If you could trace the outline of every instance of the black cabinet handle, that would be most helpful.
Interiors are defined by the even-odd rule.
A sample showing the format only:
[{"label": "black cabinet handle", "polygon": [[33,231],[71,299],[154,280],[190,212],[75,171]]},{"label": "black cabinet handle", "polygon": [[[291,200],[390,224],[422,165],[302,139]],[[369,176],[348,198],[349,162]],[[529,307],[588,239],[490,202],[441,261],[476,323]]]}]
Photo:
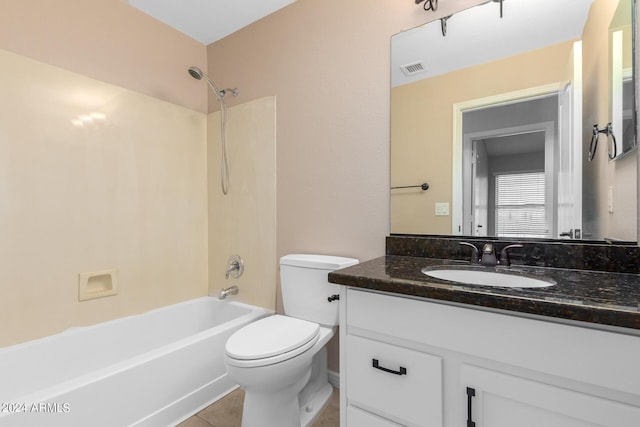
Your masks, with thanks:
[{"label": "black cabinet handle", "polygon": [[473,388],[468,387],[466,388],[467,400],[467,427],[475,427],[476,423],[472,421],[472,399],[475,395],[475,389]]},{"label": "black cabinet handle", "polygon": [[406,375],[407,371],[405,367],[400,366],[398,371],[379,366],[379,362],[378,359],[372,359],[372,364],[373,368],[386,372],[397,375]]},{"label": "black cabinet handle", "polygon": [[327,298],[328,302],[332,302],[336,300],[339,300],[340,298],[339,294],[335,294],[333,295],[332,295]]}]

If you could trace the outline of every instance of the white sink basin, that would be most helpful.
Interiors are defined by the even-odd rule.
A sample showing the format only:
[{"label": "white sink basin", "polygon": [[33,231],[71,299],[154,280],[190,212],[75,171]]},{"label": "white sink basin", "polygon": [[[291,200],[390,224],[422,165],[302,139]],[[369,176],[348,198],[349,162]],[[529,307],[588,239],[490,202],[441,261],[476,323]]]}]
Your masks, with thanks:
[{"label": "white sink basin", "polygon": [[543,280],[514,274],[490,271],[455,269],[440,268],[436,269],[429,269],[428,267],[421,270],[425,275],[436,278],[465,284],[485,286],[505,287],[514,288],[536,288],[554,286],[555,282],[549,279]]}]

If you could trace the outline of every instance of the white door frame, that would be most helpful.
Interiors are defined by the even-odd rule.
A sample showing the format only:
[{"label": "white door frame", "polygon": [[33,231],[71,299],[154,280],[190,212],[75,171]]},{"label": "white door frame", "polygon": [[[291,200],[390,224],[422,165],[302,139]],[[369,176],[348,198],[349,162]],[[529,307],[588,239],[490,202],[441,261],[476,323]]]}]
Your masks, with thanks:
[{"label": "white door frame", "polygon": [[462,164],[463,133],[462,124],[463,113],[470,110],[483,108],[489,106],[506,105],[520,102],[526,99],[533,99],[537,97],[543,97],[557,93],[563,86],[559,83],[554,83],[546,85],[539,86],[511,92],[455,103],[452,105],[453,111],[453,130],[452,134],[453,138],[452,149],[452,207],[451,211],[452,219],[452,235],[462,235],[462,209],[463,205]]}]

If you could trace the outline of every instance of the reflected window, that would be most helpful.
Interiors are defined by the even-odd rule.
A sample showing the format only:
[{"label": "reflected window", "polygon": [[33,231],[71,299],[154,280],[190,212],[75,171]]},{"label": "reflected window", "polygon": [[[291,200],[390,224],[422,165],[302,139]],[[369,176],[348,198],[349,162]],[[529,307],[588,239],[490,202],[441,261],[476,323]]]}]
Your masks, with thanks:
[{"label": "reflected window", "polygon": [[496,235],[500,237],[535,237],[546,238],[551,237],[545,211],[545,172],[536,172],[495,174],[495,225]]}]

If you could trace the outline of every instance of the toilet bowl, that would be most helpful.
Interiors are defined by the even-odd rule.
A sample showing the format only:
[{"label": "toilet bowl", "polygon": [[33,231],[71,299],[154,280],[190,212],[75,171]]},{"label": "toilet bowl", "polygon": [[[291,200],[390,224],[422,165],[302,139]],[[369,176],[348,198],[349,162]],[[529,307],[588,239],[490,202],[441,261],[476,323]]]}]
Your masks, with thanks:
[{"label": "toilet bowl", "polygon": [[[245,390],[245,401],[242,420],[242,427],[296,427],[307,425],[325,404],[331,395],[332,389],[326,378],[323,382],[317,380],[322,373],[321,369],[316,370],[315,381],[310,381],[313,369],[313,359],[317,358],[326,364],[326,352],[325,345],[334,334],[334,328],[322,327],[311,322],[279,315],[275,315],[250,324],[228,340],[224,359],[228,374]],[[278,341],[279,347],[272,344],[261,346],[267,337],[273,337]],[[255,346],[240,344],[251,337],[255,337]],[[306,390],[307,400],[300,399],[299,395],[307,385],[311,386]],[[306,423],[301,420],[301,416],[308,419]],[[316,401],[322,396],[326,401]]]},{"label": "toilet bowl", "polygon": [[338,287],[327,282],[327,272],[358,263],[356,259],[316,255],[288,255],[281,259],[281,282],[285,315],[275,315],[259,320],[244,327],[233,334],[226,343],[224,359],[227,372],[245,391],[242,421],[242,427],[307,427],[327,403],[333,390],[328,380],[326,344],[334,335],[337,324],[338,301],[331,302],[328,297],[337,293]]}]

